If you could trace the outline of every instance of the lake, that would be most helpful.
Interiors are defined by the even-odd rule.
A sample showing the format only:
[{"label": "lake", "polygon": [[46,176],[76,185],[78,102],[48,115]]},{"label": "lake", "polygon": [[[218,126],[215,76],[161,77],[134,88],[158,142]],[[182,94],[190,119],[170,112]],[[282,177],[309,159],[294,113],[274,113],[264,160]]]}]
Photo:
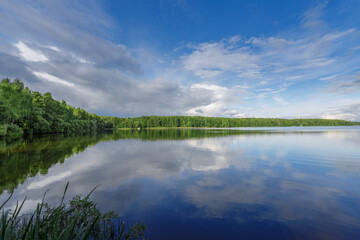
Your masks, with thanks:
[{"label": "lake", "polygon": [[115,210],[129,222],[142,221],[147,225],[146,236],[151,239],[360,239],[360,126],[350,127],[247,128],[243,129],[196,129],[124,130],[107,134],[66,137],[62,136],[51,136],[8,143],[0,142],[0,204],[8,197],[8,190],[14,189],[14,194],[7,207],[13,206],[27,195],[24,211],[32,211],[41,199],[45,191],[50,189],[45,200],[54,204],[60,201],[66,182],[70,181],[67,199],[77,194],[86,195],[97,185],[101,185],[91,196],[103,211]]}]

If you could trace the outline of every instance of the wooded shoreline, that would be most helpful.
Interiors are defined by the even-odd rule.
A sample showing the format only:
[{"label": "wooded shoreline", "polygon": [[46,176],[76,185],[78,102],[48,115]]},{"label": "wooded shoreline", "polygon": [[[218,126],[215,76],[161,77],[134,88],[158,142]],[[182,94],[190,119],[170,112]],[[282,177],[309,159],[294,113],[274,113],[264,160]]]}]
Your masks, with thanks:
[{"label": "wooded shoreline", "polygon": [[132,129],[155,128],[220,128],[243,127],[280,127],[303,126],[347,126],[360,125],[360,123],[356,122],[341,120],[319,119],[291,119],[269,118],[236,118],[214,117],[192,116],[155,116],[129,117],[123,118],[119,117],[101,116],[87,112],[80,108],[76,108],[67,104],[64,100],[60,101],[53,99],[51,93],[47,92],[43,94],[36,91],[32,91],[27,87],[18,79],[12,81],[7,78],[1,81],[0,86],[0,138],[20,138],[27,135],[38,134],[71,133],[82,133],[103,131],[109,129],[127,128]]},{"label": "wooded shoreline", "polygon": [[321,119],[292,119],[270,118],[231,118],[213,117],[191,116],[145,116],[141,117],[129,118],[107,117],[101,117],[107,122],[112,124],[115,128],[128,129],[145,128],[149,129],[158,128],[221,128],[244,127],[280,127],[323,126],[351,126],[360,125],[360,122],[355,122],[343,120]]}]

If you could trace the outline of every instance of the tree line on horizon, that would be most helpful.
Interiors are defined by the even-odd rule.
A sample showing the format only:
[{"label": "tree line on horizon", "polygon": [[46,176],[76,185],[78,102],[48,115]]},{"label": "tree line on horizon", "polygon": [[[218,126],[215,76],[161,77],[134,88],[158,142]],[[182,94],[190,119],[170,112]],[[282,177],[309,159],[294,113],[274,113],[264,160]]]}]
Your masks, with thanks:
[{"label": "tree line on horizon", "polygon": [[137,128],[180,127],[188,127],[196,128],[198,127],[215,128],[250,127],[279,127],[302,126],[345,126],[360,125],[360,123],[344,120],[322,119],[291,119],[269,118],[234,118],[214,117],[192,116],[144,116],[140,117],[129,118],[109,117],[101,117],[106,121],[111,123],[115,128]]},{"label": "tree line on horizon", "polygon": [[359,125],[360,123],[342,120],[316,119],[290,119],[268,118],[235,118],[213,117],[191,116],[147,116],[128,118],[101,116],[87,112],[80,108],[76,108],[67,104],[64,100],[61,101],[55,100],[49,92],[42,94],[36,91],[32,91],[27,87],[18,79],[12,81],[5,77],[0,84],[0,138],[5,137],[18,138],[27,135],[49,133],[79,133],[99,131],[110,128],[147,128],[170,127],[202,127],[219,128],[242,127],[275,127],[298,126],[340,126]]}]

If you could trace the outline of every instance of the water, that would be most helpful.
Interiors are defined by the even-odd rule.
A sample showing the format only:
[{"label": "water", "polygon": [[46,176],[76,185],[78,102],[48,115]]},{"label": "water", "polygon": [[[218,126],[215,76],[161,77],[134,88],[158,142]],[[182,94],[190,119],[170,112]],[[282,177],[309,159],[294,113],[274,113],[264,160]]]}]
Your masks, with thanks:
[{"label": "water", "polygon": [[354,239],[360,239],[360,127],[316,127],[312,128],[273,128],[223,129],[121,131],[111,134],[88,136],[65,137],[57,136],[0,145],[0,204],[8,195],[7,190],[15,189],[12,199],[6,206],[10,207],[27,195],[24,211],[32,211],[48,188],[47,201],[55,204],[59,202],[66,182],[70,180],[69,197],[78,194],[86,194],[95,186],[101,184],[92,196],[102,210],[115,210],[130,222],[143,221],[147,224],[146,236],[151,239]]}]

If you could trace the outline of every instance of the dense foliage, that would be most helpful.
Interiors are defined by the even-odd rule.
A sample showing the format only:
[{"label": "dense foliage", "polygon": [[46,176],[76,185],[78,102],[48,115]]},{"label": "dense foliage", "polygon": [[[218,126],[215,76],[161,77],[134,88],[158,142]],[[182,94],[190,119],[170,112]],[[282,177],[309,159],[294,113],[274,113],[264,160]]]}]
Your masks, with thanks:
[{"label": "dense foliage", "polygon": [[344,126],[359,125],[359,123],[342,120],[318,119],[289,119],[267,118],[231,118],[213,117],[191,116],[142,116],[144,117],[129,118],[107,117],[101,117],[105,120],[112,123],[114,127],[121,128],[142,128],[165,127],[211,127],[216,128],[239,127],[276,127],[299,126]]},{"label": "dense foliage", "polygon": [[101,118],[95,114],[91,114],[82,109],[67,105],[65,101],[58,101],[53,99],[51,93],[47,92],[43,94],[29,90],[20,80],[16,79],[12,82],[8,79],[3,79],[0,84],[0,137],[19,137],[24,134],[43,133],[60,133],[87,132],[100,130],[106,127],[106,123]]},{"label": "dense foliage", "polygon": [[0,218],[0,240],[10,240],[21,239],[25,240],[46,239],[66,239],[70,240],[103,239],[144,239],[145,224],[141,223],[135,223],[132,227],[127,227],[124,221],[120,221],[118,215],[111,211],[106,213],[101,213],[94,202],[89,199],[91,192],[86,197],[76,196],[65,205],[64,199],[68,185],[67,183],[60,205],[56,207],[52,207],[48,203],[44,202],[45,194],[42,202],[38,204],[36,210],[31,214],[20,214],[26,197],[21,204],[16,205],[15,209],[4,209],[5,205],[12,195],[0,206],[1,215]]}]

